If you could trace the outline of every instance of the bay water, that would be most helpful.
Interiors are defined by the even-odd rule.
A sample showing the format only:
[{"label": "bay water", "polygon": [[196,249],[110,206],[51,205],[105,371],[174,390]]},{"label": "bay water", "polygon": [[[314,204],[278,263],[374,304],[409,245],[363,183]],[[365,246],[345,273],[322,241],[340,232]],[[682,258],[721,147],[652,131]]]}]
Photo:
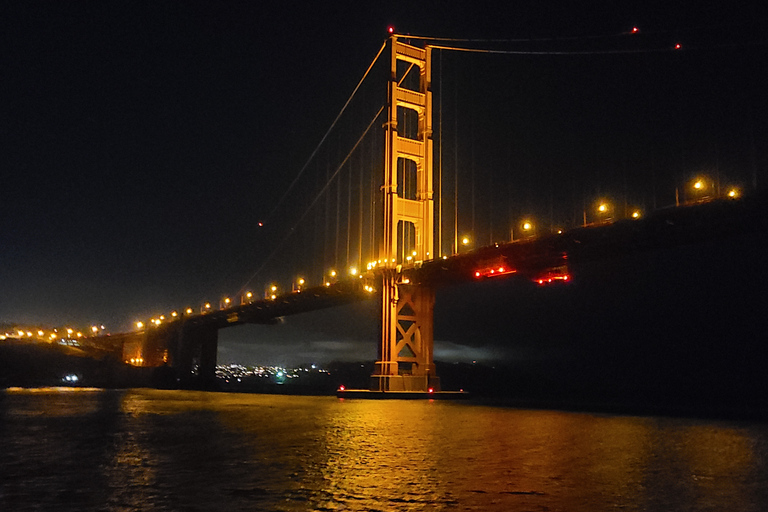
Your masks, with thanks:
[{"label": "bay water", "polygon": [[239,511],[438,511],[442,510],[515,511],[768,511],[768,425],[760,422],[580,413],[491,406],[469,401],[371,400],[145,389],[117,390],[63,388],[11,389],[0,391],[0,511],[203,511],[216,510]]}]

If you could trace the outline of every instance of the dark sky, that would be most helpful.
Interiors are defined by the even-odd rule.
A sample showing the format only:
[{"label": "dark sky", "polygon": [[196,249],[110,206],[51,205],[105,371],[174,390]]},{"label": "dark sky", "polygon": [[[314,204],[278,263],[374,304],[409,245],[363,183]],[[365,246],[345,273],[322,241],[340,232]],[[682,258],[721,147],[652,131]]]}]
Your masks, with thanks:
[{"label": "dark sky", "polygon": [[[308,2],[53,2],[17,1],[0,6],[0,70],[0,321],[34,323],[47,326],[105,324],[114,332],[129,329],[136,320],[237,292],[261,265],[290,226],[278,204],[385,39],[390,23],[399,33],[460,38],[537,40],[485,46],[537,53],[525,55],[485,55],[442,52],[443,81],[433,87],[445,106],[444,161],[448,174],[458,165],[462,173],[461,230],[473,228],[478,239],[497,239],[511,219],[531,214],[552,224],[567,225],[579,217],[584,204],[603,194],[647,209],[674,203],[674,189],[702,171],[747,188],[768,180],[765,13],[744,3],[701,3],[639,2],[632,8],[613,2],[417,2]],[[282,358],[280,351],[375,357],[375,345],[357,343],[375,335],[375,306],[347,307],[333,315],[315,314],[277,326],[222,332],[221,360]],[[442,349],[458,358],[493,357],[493,348],[467,350],[462,340],[445,332]],[[370,321],[350,328],[348,319],[363,312]],[[274,222],[260,231],[257,222],[274,217]],[[255,290],[272,277],[261,273]],[[640,35],[625,34],[637,25]],[[337,142],[336,158],[346,143]]]}]

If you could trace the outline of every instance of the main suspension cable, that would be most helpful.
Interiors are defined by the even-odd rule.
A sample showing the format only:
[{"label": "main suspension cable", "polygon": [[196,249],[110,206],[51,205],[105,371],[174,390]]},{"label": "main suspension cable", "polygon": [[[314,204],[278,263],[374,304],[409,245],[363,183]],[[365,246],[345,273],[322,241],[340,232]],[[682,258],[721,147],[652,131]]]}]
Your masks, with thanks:
[{"label": "main suspension cable", "polygon": [[290,237],[299,225],[309,213],[314,206],[327,190],[346,163],[384,110],[385,106],[382,106],[373,117],[360,137],[318,193],[299,218],[293,225],[280,242],[276,244],[273,250],[262,263],[260,267],[253,273],[243,285],[237,294],[242,294],[250,282],[257,276],[258,276],[265,267],[278,252]]},{"label": "main suspension cable", "polygon": [[351,102],[355,95],[386,47],[387,41],[385,40],[375,57],[346,102],[304,165],[284,193],[270,212],[263,222],[266,223],[271,219],[279,207],[281,206],[318,152],[342,115]]},{"label": "main suspension cable", "polygon": [[473,53],[477,53],[511,55],[589,55],[612,54],[627,54],[650,53],[655,53],[675,51],[676,47],[668,48],[644,49],[610,50],[565,51],[544,51],[522,50],[503,50],[476,48],[457,47],[453,46],[429,45],[430,48],[451,51],[456,51]]}]

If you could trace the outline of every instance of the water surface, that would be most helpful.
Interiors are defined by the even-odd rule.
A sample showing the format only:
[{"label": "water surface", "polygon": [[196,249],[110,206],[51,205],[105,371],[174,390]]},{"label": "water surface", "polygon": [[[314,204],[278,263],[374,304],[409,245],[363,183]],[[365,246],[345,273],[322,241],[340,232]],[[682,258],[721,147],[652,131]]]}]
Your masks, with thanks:
[{"label": "water surface", "polygon": [[768,510],[768,425],[758,423],[602,415],[492,407],[463,402],[339,400],[335,398],[148,390],[40,390],[6,390],[0,397],[0,510],[127,510],[232,511],[376,510],[383,511],[484,510],[514,511],[703,510],[753,511]]}]

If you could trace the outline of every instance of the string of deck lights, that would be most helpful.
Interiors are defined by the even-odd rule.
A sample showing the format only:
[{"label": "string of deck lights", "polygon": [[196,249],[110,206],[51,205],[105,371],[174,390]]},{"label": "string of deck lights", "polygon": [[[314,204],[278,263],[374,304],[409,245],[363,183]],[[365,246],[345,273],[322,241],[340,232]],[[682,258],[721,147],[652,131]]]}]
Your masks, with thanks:
[{"label": "string of deck lights", "polygon": [[[711,200],[721,197],[727,199],[738,199],[742,193],[738,187],[730,187],[723,194],[719,194],[714,183],[706,177],[697,177],[690,185],[690,196],[687,202],[694,203]],[[378,267],[390,263],[386,260],[377,260],[367,263],[365,272],[361,272],[355,267],[348,268],[348,279],[367,279],[362,289],[371,294],[377,290],[369,283]],[[599,225],[615,221],[614,207],[611,202],[606,198],[596,201],[594,223]],[[483,278],[494,277],[516,273],[516,269],[500,264],[494,264],[474,271],[474,278]],[[556,268],[532,279],[539,284],[570,281],[570,276],[566,268]],[[535,226],[531,218],[520,222],[520,233],[516,240],[511,233],[511,242],[528,240],[535,236]],[[148,324],[158,327],[168,320],[174,320],[182,316],[176,311],[172,311],[168,318],[164,315],[151,318],[148,323],[139,320],[135,325],[140,330],[144,329]],[[265,289],[263,300],[274,301],[281,297],[280,286],[271,282]],[[184,311],[183,317],[211,313],[215,310],[210,302],[203,302],[199,312],[188,306]],[[339,282],[340,274],[334,269],[327,271],[322,287],[330,287]],[[308,284],[305,278],[299,277],[292,284],[290,293],[300,293],[306,289]],[[257,300],[252,290],[240,294],[240,305],[252,304]],[[219,310],[226,310],[236,305],[230,297],[223,297],[219,304]],[[416,255],[415,251],[404,258],[401,268],[419,264],[414,259]],[[639,219],[644,215],[640,209],[633,209],[627,215],[632,219]],[[466,235],[462,240],[462,245],[468,248],[471,244],[471,239]],[[555,233],[562,234],[563,229],[557,229]],[[403,283],[407,285],[408,279],[404,278]],[[23,337],[24,332],[19,330],[19,335]],[[587,225],[585,210],[584,225]],[[82,338],[82,333],[78,332],[77,336]],[[448,259],[444,254],[441,259]],[[70,335],[74,333],[68,329]],[[28,336],[33,336],[29,331]]]}]

